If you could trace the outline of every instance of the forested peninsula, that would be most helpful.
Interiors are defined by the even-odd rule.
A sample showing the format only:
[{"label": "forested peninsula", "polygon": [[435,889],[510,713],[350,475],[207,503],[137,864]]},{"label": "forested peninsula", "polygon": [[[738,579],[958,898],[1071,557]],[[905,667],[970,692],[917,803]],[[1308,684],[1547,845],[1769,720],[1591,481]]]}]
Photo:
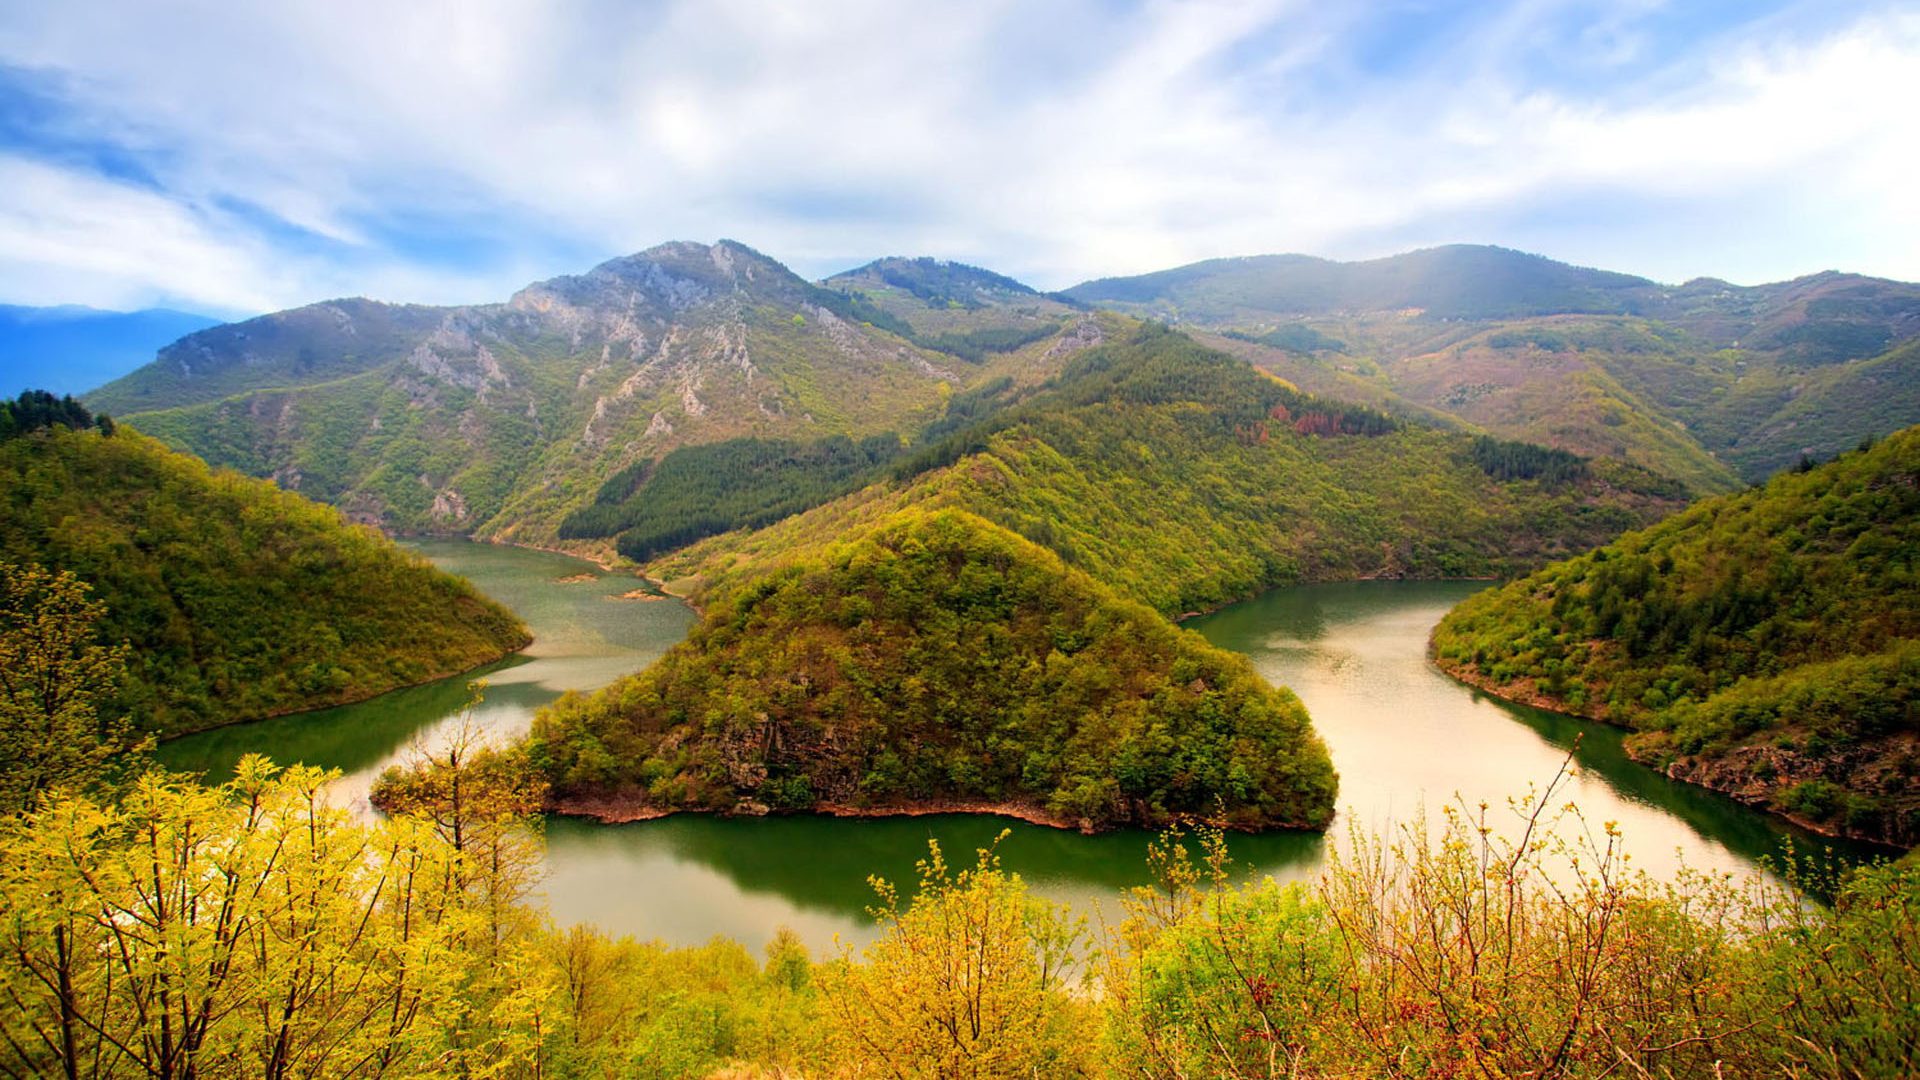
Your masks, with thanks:
[{"label": "forested peninsula", "polygon": [[461,580],[398,548],[376,531],[348,524],[339,512],[259,480],[210,467],[66,400],[31,391],[0,409],[0,563],[73,574],[106,609],[97,634],[103,642],[129,645],[126,674],[108,711],[133,716],[143,729],[163,737],[253,719],[343,703],[474,668],[524,647],[531,638],[517,617]]},{"label": "forested peninsula", "polygon": [[569,695],[540,715],[526,752],[553,785],[558,809],[617,817],[674,809],[875,812],[978,802],[1042,822],[1089,829],[1217,814],[1238,827],[1323,827],[1333,814],[1336,776],[1295,696],[1264,684],[1247,662],[1171,625],[1148,608],[1122,599],[1029,541],[965,512],[908,510],[713,607],[688,639],[652,668],[589,697]]},{"label": "forested peninsula", "polygon": [[1440,623],[1433,634],[1433,656],[1445,670],[1494,694],[1629,727],[1629,752],[1677,778],[1705,785],[1823,831],[1910,847],[1920,840],[1920,512],[1920,428],[1910,428],[1827,462],[1781,473],[1761,488],[1705,501],[1667,521],[1464,602]]}]

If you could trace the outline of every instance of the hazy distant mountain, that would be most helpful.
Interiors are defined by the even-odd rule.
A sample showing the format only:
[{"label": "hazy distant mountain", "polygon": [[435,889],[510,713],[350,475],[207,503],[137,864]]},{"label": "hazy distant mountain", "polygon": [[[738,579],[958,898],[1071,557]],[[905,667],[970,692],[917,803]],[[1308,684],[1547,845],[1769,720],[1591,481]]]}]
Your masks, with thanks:
[{"label": "hazy distant mountain", "polygon": [[160,308],[125,312],[106,311],[80,306],[36,307],[0,305],[0,393],[11,395],[26,389],[44,389],[59,394],[77,394],[117,378],[153,360],[156,350],[184,335],[220,322],[216,319],[188,312]]},{"label": "hazy distant mountain", "polygon": [[1559,313],[1632,313],[1660,288],[1644,278],[1566,265],[1540,256],[1487,246],[1453,245],[1367,261],[1345,263],[1301,255],[1274,255],[1211,260],[1140,276],[1096,280],[1065,290],[1065,295],[1081,301],[1166,320],[1220,325],[1285,315],[1327,315],[1410,310],[1435,318],[1485,319]]},{"label": "hazy distant mountain", "polygon": [[940,416],[946,400],[1021,344],[1042,353],[1049,344],[1025,339],[1035,326],[1049,336],[1073,331],[1070,307],[1035,298],[1017,341],[968,339],[964,354],[921,343],[898,297],[881,307],[857,291],[816,286],[742,244],[673,243],[524,288],[505,303],[458,307],[395,306],[367,300],[332,301],[203,331],[171,345],[151,364],[87,396],[87,402],[213,462],[265,476],[390,527],[551,540],[564,517],[594,497],[608,477],[683,447],[748,438],[792,440],[905,434]]},{"label": "hazy distant mountain", "polygon": [[1182,326],[1313,391],[1456,420],[1503,435],[1636,462],[1708,492],[1762,476],[1807,454],[1826,457],[1861,440],[1920,422],[1920,383],[1902,346],[1920,336],[1920,285],[1834,272],[1748,288],[1704,277],[1677,287],[1492,247],[1450,246],[1351,264],[1291,255],[1215,260],[1137,277],[1098,280],[1066,291],[1069,298]]}]

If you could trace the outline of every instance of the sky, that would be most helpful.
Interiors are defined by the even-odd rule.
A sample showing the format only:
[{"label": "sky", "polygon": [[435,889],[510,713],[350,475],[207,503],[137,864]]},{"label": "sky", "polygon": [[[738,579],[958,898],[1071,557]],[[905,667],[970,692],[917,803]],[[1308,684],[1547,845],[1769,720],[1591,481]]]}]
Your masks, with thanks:
[{"label": "sky", "polygon": [[161,0],[0,0],[0,303],[178,307],[232,318],[348,294],[436,304],[502,300],[522,285],[670,240],[738,239],[816,278],[886,255],[929,255],[982,265],[1048,289],[1214,257],[1279,252],[1363,259],[1446,242],[1492,243],[1674,283],[1705,274],[1749,285],[1834,268],[1920,281],[1920,0],[1610,0],[1215,2],[744,0],[348,0],[184,3]]}]

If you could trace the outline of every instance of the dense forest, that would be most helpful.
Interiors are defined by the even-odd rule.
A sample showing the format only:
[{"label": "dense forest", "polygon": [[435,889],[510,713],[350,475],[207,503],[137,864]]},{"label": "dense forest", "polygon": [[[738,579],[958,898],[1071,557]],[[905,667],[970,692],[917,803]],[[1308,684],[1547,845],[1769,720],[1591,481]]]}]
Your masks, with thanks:
[{"label": "dense forest", "polygon": [[909,509],[712,607],[689,637],[648,670],[587,697],[568,696],[541,714],[524,752],[566,810],[613,806],[615,817],[671,808],[759,812],[984,804],[1088,829],[1217,812],[1236,827],[1323,826],[1332,815],[1335,780],[1327,755],[1292,694],[1265,686],[1247,664],[1112,593],[1029,542],[968,513]]},{"label": "dense forest", "polygon": [[1911,846],[1920,836],[1920,587],[1920,430],[1912,428],[1823,464],[1785,472],[1761,488],[1704,502],[1667,521],[1463,603],[1434,631],[1434,654],[1445,668],[1499,693],[1606,720],[1637,730],[1629,745],[1635,755],[1670,772],[1829,830]]},{"label": "dense forest", "polygon": [[82,408],[28,395],[5,409],[15,425],[39,428],[0,441],[0,563],[74,574],[107,609],[99,631],[104,642],[131,646],[127,675],[111,706],[161,736],[369,697],[383,691],[467,670],[526,645],[527,633],[514,616],[464,583],[405,553],[371,530],[348,525],[337,512],[260,481],[218,471],[101,417],[97,423]]},{"label": "dense forest", "polygon": [[901,439],[885,432],[856,442],[842,435],[809,443],[748,438],[675,449],[657,462],[645,458],[609,478],[590,505],[570,514],[558,530],[562,540],[616,536],[619,554],[641,562],[724,531],[763,526],[854,490],[902,451]]}]

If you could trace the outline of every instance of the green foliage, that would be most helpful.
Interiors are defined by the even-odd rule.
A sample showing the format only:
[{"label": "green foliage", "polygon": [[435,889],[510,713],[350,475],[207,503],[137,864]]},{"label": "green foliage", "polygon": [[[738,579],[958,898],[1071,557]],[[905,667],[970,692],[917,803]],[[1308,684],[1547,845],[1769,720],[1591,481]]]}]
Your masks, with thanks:
[{"label": "green foliage", "polygon": [[96,627],[105,614],[105,606],[89,598],[87,586],[68,572],[53,574],[39,567],[0,563],[0,814],[29,809],[51,790],[94,787],[116,776],[140,771],[147,746],[137,737],[127,717],[113,710],[114,698],[126,673],[127,647],[101,645],[96,639]]},{"label": "green foliage", "polygon": [[856,442],[842,435],[809,443],[780,440],[740,439],[676,449],[657,462],[644,460],[609,479],[591,504],[569,515],[559,528],[561,538],[618,536],[619,553],[638,562],[734,528],[757,528],[854,490],[902,450],[899,437],[886,432]]},{"label": "green foliage", "polygon": [[1092,1009],[1068,993],[1067,978],[1082,948],[1085,927],[1061,906],[1030,896],[1020,878],[1002,871],[991,849],[979,850],[975,866],[953,872],[936,842],[929,842],[930,856],[919,863],[920,885],[905,906],[891,883],[871,879],[881,901],[873,912],[886,931],[856,962],[851,950],[823,973],[823,1010],[829,1022],[827,1049],[840,1075],[878,1074],[904,1078],[1084,1076],[1093,1064],[1089,1025]]},{"label": "green foliage", "polygon": [[1500,480],[1541,479],[1549,483],[1564,483],[1585,478],[1588,474],[1587,462],[1577,455],[1528,443],[1519,443],[1482,436],[1474,439],[1472,446],[1473,461],[1488,475]]},{"label": "green foliage", "polygon": [[217,471],[131,432],[112,437],[58,427],[0,443],[0,561],[37,564],[84,580],[106,609],[97,626],[102,640],[129,645],[127,679],[104,714],[131,715],[141,728],[165,735],[353,700],[475,667],[522,646],[528,639],[517,619],[466,584],[397,549],[374,531],[348,525],[338,513],[263,482]]},{"label": "green foliage", "polygon": [[1551,791],[1516,803],[1522,839],[1508,843],[1489,830],[1487,809],[1451,811],[1436,837],[1417,824],[1391,838],[1361,837],[1312,885],[1176,880],[1168,892],[1138,896],[1110,954],[1105,978],[1108,1068],[1116,1076],[1402,1077],[1549,1076],[1570,1078],[1737,1076],[1902,1077],[1920,1065],[1920,1022],[1909,993],[1920,970],[1920,873],[1883,864],[1851,875],[1831,909],[1689,873],[1663,884],[1630,869],[1614,829],[1555,828]]},{"label": "green foliage", "polygon": [[56,425],[72,430],[98,426],[102,433],[110,436],[114,430],[113,420],[103,414],[97,418],[69,395],[57,399],[49,392],[42,390],[26,390],[13,401],[0,400],[0,441]]},{"label": "green foliage", "polygon": [[1920,838],[1920,803],[1910,742],[1920,719],[1920,429],[1911,429],[1816,468],[1779,475],[1764,488],[1707,501],[1666,522],[1462,603],[1434,632],[1435,655],[1444,667],[1501,691],[1538,694],[1560,706],[1641,730],[1631,745],[1639,757],[1668,765],[1675,775],[1767,800],[1778,809],[1827,828],[1909,846]]},{"label": "green foliage", "polygon": [[553,783],[563,807],[570,795],[612,791],[661,808],[731,809],[744,802],[782,809],[816,806],[888,807],[950,802],[999,804],[1090,827],[1159,822],[1175,815],[1221,811],[1238,826],[1323,825],[1331,815],[1335,779],[1325,752],[1292,694],[1267,688],[1246,665],[1062,565],[1049,553],[969,513],[907,510],[780,573],[757,580],[710,610],[688,639],[650,669],[589,697],[568,696],[541,714],[526,752]]},{"label": "green foliage", "polygon": [[1263,333],[1253,334],[1236,331],[1227,331],[1225,336],[1301,353],[1325,352],[1346,353],[1350,351],[1348,344],[1302,323],[1289,323]]}]

